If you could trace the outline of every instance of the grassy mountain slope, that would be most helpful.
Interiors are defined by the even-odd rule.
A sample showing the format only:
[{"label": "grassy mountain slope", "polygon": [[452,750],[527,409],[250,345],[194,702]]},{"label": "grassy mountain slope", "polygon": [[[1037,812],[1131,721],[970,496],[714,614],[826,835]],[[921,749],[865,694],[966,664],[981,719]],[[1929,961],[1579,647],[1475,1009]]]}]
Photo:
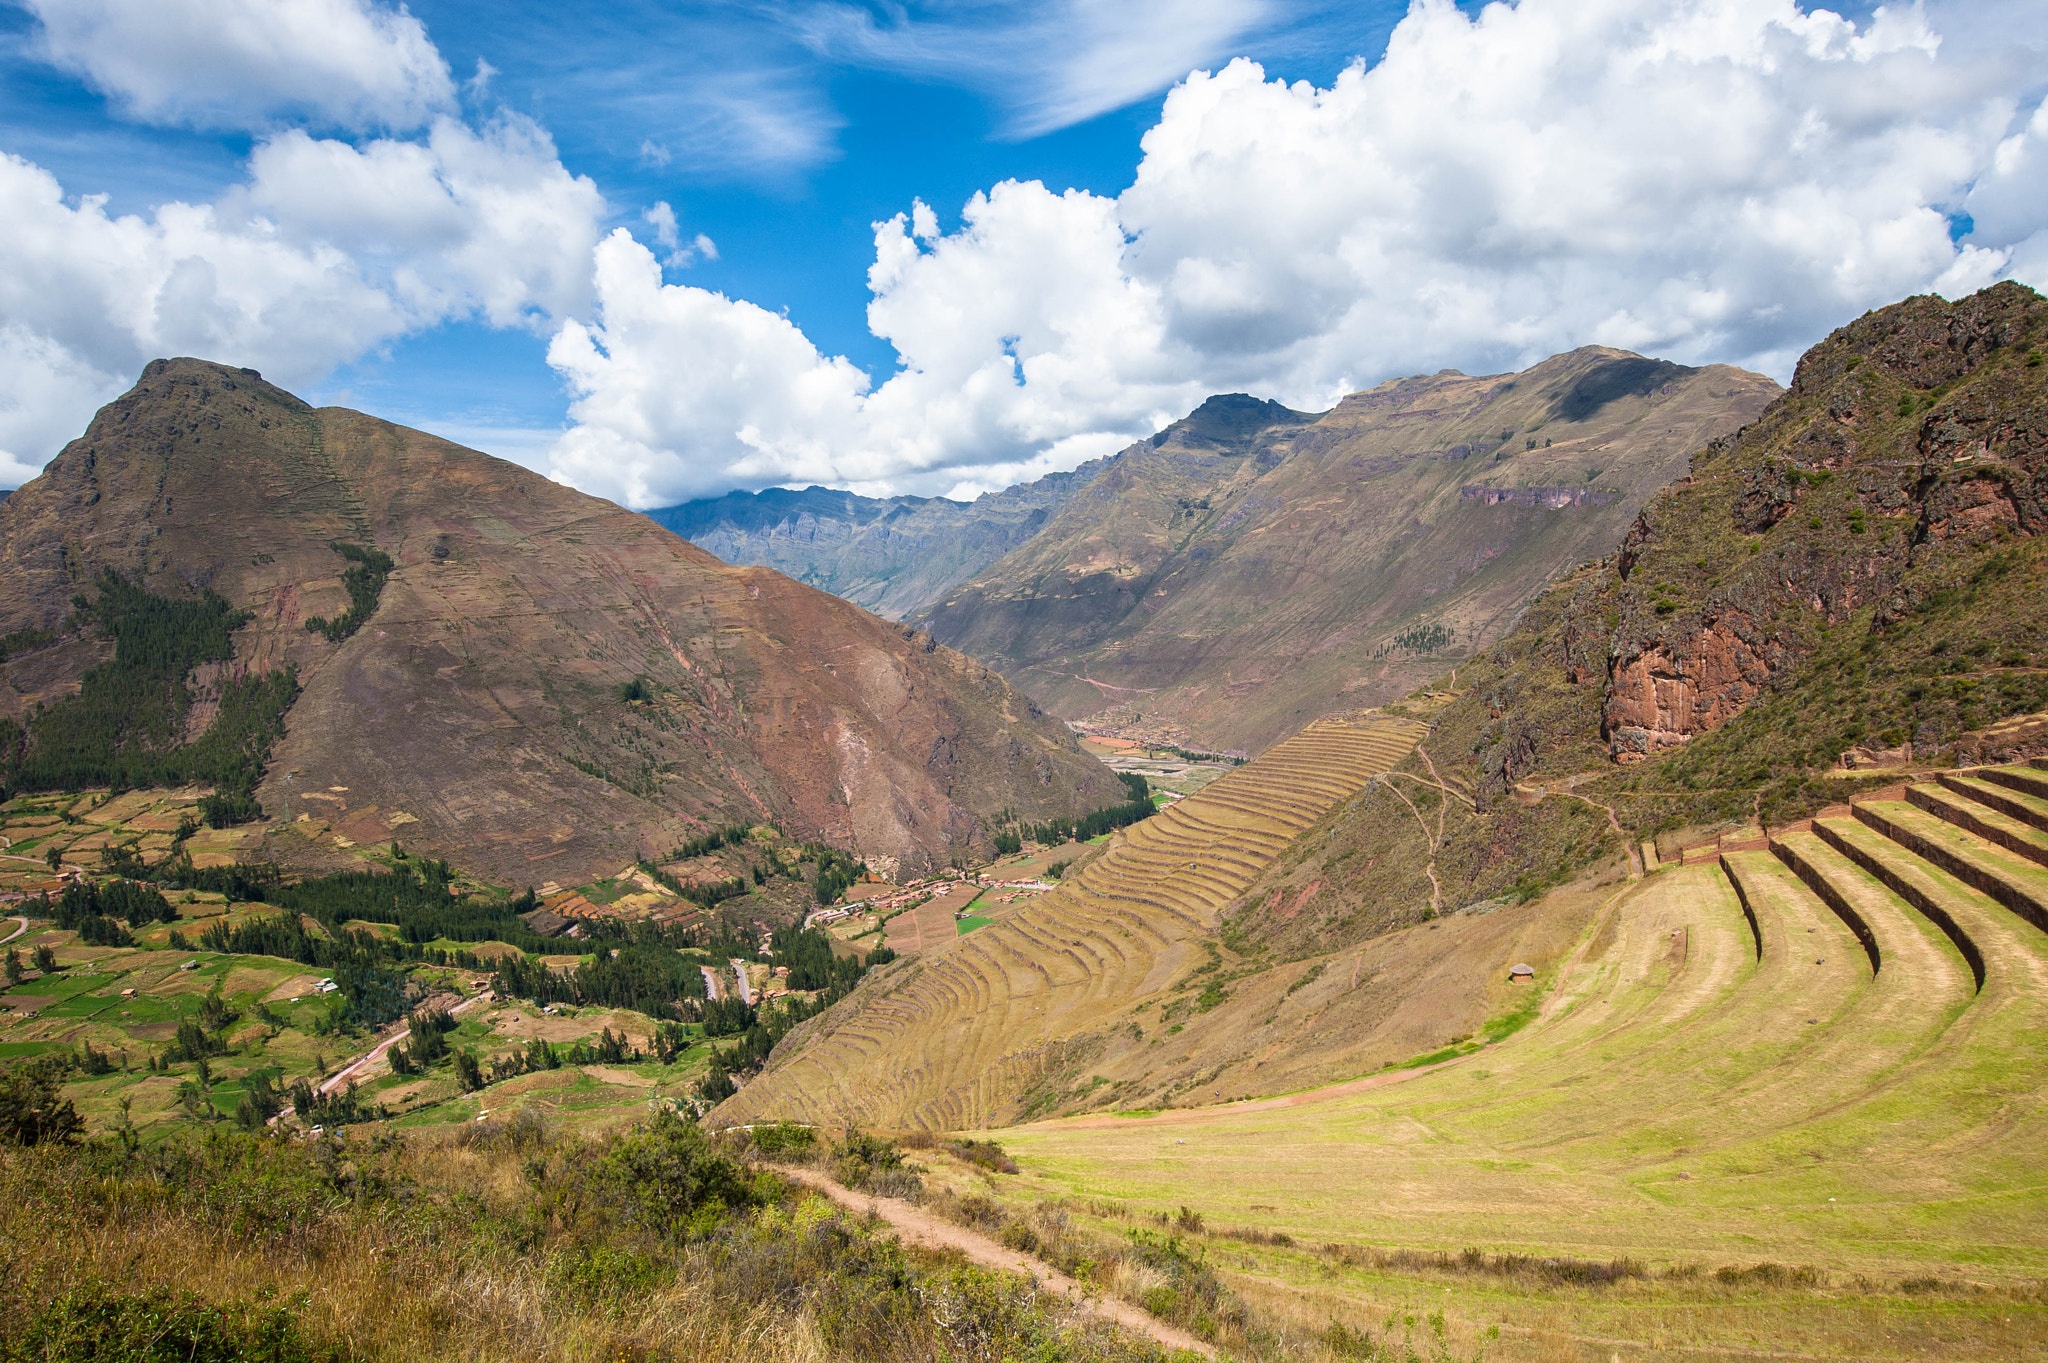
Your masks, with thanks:
[{"label": "grassy mountain slope", "polygon": [[1646,498],[1683,471],[1689,451],[1754,417],[1778,390],[1767,378],[1720,366],[1696,370],[1591,346],[1512,375],[1470,377],[1452,371],[1388,382],[1317,417],[1239,396],[1214,399],[1155,438],[1122,452],[1034,538],[915,618],[942,640],[988,661],[1061,715],[1142,714],[1146,728],[1212,746],[1258,749],[1319,715],[1394,698],[1502,634],[1543,580],[1616,542]]},{"label": "grassy mountain slope", "polygon": [[933,602],[955,583],[973,575],[1038,532],[1063,501],[1091,481],[1104,461],[1096,460],[1072,470],[986,494],[969,503],[911,496],[878,499],[816,486],[799,491],[773,488],[756,493],[737,492],[647,512],[650,518],[731,564],[770,566],[804,583],[843,597],[887,618],[898,619]]},{"label": "grassy mountain slope", "polygon": [[930,866],[983,839],[982,819],[1004,808],[1038,818],[1111,804],[1121,788],[1071,737],[986,667],[770,570],[729,567],[643,518],[476,451],[343,409],[313,409],[252,373],[194,360],[157,361],[37,478],[0,506],[0,633],[32,646],[9,649],[0,706],[19,719],[67,694],[112,647],[72,606],[110,568],[168,598],[213,591],[250,616],[234,633],[232,658],[196,668],[177,711],[190,734],[204,731],[232,679],[294,668],[301,688],[259,794],[273,817],[346,808],[493,878],[577,882],[737,820],[768,820],[841,846]]},{"label": "grassy mountain slope", "polygon": [[1236,915],[1239,932],[1303,954],[1508,892],[1533,890],[1656,834],[1693,826],[1787,825],[1861,787],[1837,761],[1929,764],[2031,752],[2024,738],[1984,733],[2007,718],[2048,709],[2048,558],[2041,536],[2048,457],[2048,301],[2008,283],[1953,304],[1923,296],[1870,314],[1836,332],[1802,358],[1791,389],[1754,424],[1700,452],[1689,475],[1646,505],[1617,553],[1552,585],[1502,643],[1441,682],[1446,701],[1404,775],[1337,813],[1326,830],[1281,856]]}]

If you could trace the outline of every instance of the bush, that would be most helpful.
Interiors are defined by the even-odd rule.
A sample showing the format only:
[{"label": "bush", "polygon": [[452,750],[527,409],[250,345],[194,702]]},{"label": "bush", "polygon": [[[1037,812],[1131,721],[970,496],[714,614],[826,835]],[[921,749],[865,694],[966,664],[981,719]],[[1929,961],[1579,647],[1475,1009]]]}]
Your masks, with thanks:
[{"label": "bush", "polygon": [[90,1286],[61,1295],[41,1309],[20,1337],[0,1347],[0,1360],[42,1363],[284,1363],[313,1363],[343,1356],[309,1342],[290,1308],[238,1299],[223,1303],[203,1301],[191,1292],[178,1293],[162,1288],[130,1295]]},{"label": "bush", "polygon": [[755,1183],[739,1165],[715,1150],[699,1127],[661,1109],[642,1126],[618,1138],[590,1170],[589,1183],[608,1197],[623,1222],[672,1243],[706,1234],[731,1211],[748,1207],[761,1200]]},{"label": "bush", "polygon": [[0,1141],[28,1147],[47,1143],[67,1144],[77,1140],[85,1125],[69,1099],[61,1098],[59,1085],[60,1065],[40,1058],[15,1065],[0,1077]]},{"label": "bush", "polygon": [[816,1133],[808,1127],[792,1123],[776,1123],[755,1126],[750,1133],[752,1145],[764,1155],[799,1155],[810,1151],[816,1144]]}]

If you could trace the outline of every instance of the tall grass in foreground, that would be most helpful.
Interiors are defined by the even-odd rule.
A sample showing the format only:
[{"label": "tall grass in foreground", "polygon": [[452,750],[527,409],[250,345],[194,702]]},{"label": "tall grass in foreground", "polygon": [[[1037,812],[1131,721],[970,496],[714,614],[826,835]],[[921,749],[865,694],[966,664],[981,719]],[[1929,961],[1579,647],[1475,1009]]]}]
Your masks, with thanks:
[{"label": "tall grass in foreground", "polygon": [[875,1224],[845,1215],[713,1145],[694,1127],[660,1111],[638,1127],[595,1139],[555,1132],[530,1115],[476,1126],[449,1140],[302,1140],[211,1128],[145,1147],[129,1138],[0,1150],[0,1275],[0,1360],[442,1360],[749,1359],[752,1363],[1028,1359],[1155,1363],[1164,1353],[1073,1310],[1023,1279],[904,1249]]}]

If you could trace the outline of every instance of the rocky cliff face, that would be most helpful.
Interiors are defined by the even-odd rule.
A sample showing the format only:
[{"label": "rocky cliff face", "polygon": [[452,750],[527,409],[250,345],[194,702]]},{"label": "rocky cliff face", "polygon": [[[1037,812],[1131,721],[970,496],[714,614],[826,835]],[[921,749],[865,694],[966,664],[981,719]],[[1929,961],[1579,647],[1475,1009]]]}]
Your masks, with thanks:
[{"label": "rocky cliff face", "polygon": [[[1879,627],[1909,610],[1914,567],[2001,535],[2033,536],[2047,524],[2048,419],[2041,400],[2040,365],[2011,360],[2038,320],[2039,299],[2018,285],[1990,289],[1953,306],[1935,297],[1913,299],[1851,323],[1803,357],[1786,398],[1752,427],[1711,447],[1695,464],[1695,475],[1638,516],[1615,562],[1615,576],[1649,601],[1625,617],[1611,647],[1602,724],[1613,754],[1626,763],[1674,747],[1725,724],[1811,651],[1810,626],[1829,627],[1872,609]],[[1757,560],[1709,582],[1686,581],[1676,554],[1725,542],[1744,535]]]},{"label": "rocky cliff face", "polygon": [[1406,703],[1430,715],[1433,730],[1405,771],[1293,848],[1243,901],[1236,928],[1290,950],[1317,949],[1560,880],[1669,829],[1791,823],[1858,790],[1854,771],[1884,762],[2006,759],[2041,754],[2048,667],[2048,299],[2006,283],[1954,303],[1923,296],[1872,313],[1835,332],[1801,359],[1792,387],[1753,423],[1700,451],[1689,475],[1646,503],[1616,553],[1554,582],[1507,637]]},{"label": "rocky cliff face", "polygon": [[906,496],[881,500],[821,487],[740,492],[647,512],[650,518],[729,563],[772,567],[797,580],[848,599],[884,617],[898,619],[925,606],[1036,534],[1071,494],[1091,481],[1103,463],[1098,459],[1073,470],[987,494],[970,503]]},{"label": "rocky cliff face", "polygon": [[1238,395],[1212,399],[1189,418],[1120,454],[1032,539],[913,618],[945,641],[991,663],[1061,715],[1142,716],[1142,727],[1214,747],[1257,749],[1323,713],[1393,698],[1499,638],[1543,583],[1578,561],[1610,552],[1648,497],[1685,471],[1690,453],[1757,416],[1779,390],[1767,378],[1724,367],[1690,369],[1603,348],[1585,348],[1517,374],[1474,377],[1452,371],[1389,382],[1316,416]]},{"label": "rocky cliff face", "polygon": [[[513,884],[588,878],[732,820],[772,820],[797,834],[927,867],[984,840],[983,818],[999,809],[1071,814],[1114,802],[1121,787],[1057,724],[985,666],[768,569],[731,567],[639,516],[480,453],[345,409],[314,409],[249,372],[194,360],[157,361],[38,477],[0,505],[0,631],[54,628],[57,640],[5,662],[0,711],[17,715],[69,690],[108,647],[70,623],[70,601],[110,567],[172,597],[211,588],[255,615],[235,636],[232,671],[296,667],[302,687],[259,794],[272,817],[374,813],[406,823],[406,841]],[[307,620],[348,610],[339,543],[384,551],[396,564],[369,621],[339,644],[306,629]],[[621,695],[637,677],[646,699]]]}]

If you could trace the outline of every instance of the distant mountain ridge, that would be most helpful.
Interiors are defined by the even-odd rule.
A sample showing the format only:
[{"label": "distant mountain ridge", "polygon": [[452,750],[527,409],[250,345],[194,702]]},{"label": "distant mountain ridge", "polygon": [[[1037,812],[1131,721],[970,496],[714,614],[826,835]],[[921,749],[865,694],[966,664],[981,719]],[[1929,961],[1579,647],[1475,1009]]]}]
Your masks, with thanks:
[{"label": "distant mountain ridge", "polygon": [[1316,415],[1238,394],[1211,398],[1187,418],[1116,455],[1031,538],[909,619],[942,641],[983,659],[1063,717],[1142,718],[1147,730],[1211,747],[1257,750],[1319,716],[1395,698],[1502,634],[1545,582],[1575,563],[1613,551],[1643,501],[1686,471],[1689,454],[1754,419],[1781,390],[1767,377],[1721,365],[1695,369],[1603,347],[1584,347],[1516,374],[1468,376],[1453,370],[1389,381]]},{"label": "distant mountain ridge", "polygon": [[1069,496],[1092,480],[1105,461],[1096,460],[1075,469],[985,495],[970,503],[905,495],[882,499],[821,487],[737,492],[645,512],[646,516],[730,564],[771,567],[809,585],[842,597],[887,618],[898,619],[934,601],[952,585],[973,575],[1036,534]]}]

